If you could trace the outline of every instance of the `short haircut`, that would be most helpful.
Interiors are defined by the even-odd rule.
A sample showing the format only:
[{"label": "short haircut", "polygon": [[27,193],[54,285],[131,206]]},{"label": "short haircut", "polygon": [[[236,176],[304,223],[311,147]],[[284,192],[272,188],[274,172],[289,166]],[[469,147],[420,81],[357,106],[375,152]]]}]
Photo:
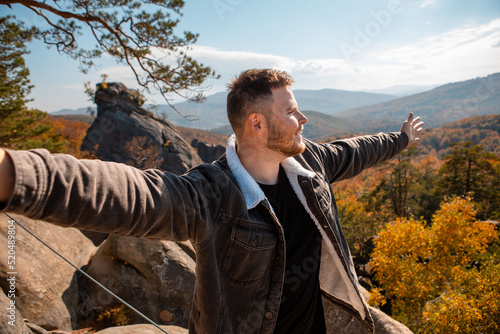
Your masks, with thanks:
[{"label": "short haircut", "polygon": [[227,115],[234,132],[237,134],[241,132],[248,117],[251,113],[256,112],[266,114],[269,103],[272,103],[272,89],[290,86],[295,82],[289,74],[284,71],[280,71],[272,69],[251,69],[243,72],[228,85],[229,91],[227,98]]}]

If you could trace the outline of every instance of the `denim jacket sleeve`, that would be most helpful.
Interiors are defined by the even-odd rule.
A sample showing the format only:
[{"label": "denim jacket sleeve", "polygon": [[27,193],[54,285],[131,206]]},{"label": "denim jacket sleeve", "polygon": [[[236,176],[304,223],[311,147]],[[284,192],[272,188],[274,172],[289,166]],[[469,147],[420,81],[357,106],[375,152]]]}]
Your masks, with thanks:
[{"label": "denim jacket sleeve", "polygon": [[14,193],[7,203],[1,204],[0,211],[8,211],[22,214],[34,219],[40,219],[63,226],[70,226],[82,229],[129,236],[144,237],[151,239],[186,240],[190,239],[198,242],[208,236],[210,228],[207,224],[216,213],[220,203],[222,188],[218,173],[212,165],[201,165],[182,176],[154,169],[144,171],[118,163],[95,160],[78,160],[67,154],[51,154],[42,148],[29,151],[17,151],[7,150],[14,163],[16,177]]},{"label": "denim jacket sleeve", "polygon": [[348,139],[340,140],[325,144],[314,145],[316,158],[321,162],[318,167],[322,169],[326,177],[330,183],[336,182],[356,176],[365,169],[373,166],[380,162],[391,158],[402,151],[408,144],[408,136],[402,132],[395,132],[391,133],[380,133],[376,135],[366,136],[361,136]]}]

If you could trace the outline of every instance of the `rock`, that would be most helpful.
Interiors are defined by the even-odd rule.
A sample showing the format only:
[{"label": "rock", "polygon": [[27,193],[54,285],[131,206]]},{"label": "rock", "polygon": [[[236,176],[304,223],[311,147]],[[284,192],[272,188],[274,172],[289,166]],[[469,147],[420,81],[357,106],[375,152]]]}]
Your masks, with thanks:
[{"label": "rock", "polygon": [[[324,309],[327,331],[327,333],[338,334],[360,334],[369,333],[357,318],[355,318],[342,308],[323,298]],[[375,324],[375,334],[412,334],[413,332],[404,325],[379,310],[369,306],[369,309]]]},{"label": "rock", "polygon": [[199,156],[205,163],[211,163],[217,160],[224,154],[226,150],[224,146],[220,145],[210,145],[210,146],[203,142],[198,141],[197,139],[192,139],[191,146],[196,149]]},{"label": "rock", "polygon": [[[63,260],[16,224],[13,224],[16,238],[15,247],[15,269],[9,269],[6,256],[0,256],[0,286],[4,291],[8,291],[7,279],[12,271],[16,271],[16,306],[20,313],[31,322],[48,330],[59,329],[70,330],[76,327],[77,307],[79,295],[75,277],[75,270]],[[79,230],[72,228],[65,228],[11,214],[11,216],[71,262],[79,267],[87,264],[96,247]],[[7,254],[8,216],[2,215],[0,219],[0,254]]]},{"label": "rock", "polygon": [[[195,279],[195,262],[176,243],[168,241],[153,241],[141,238],[123,237],[110,235],[108,239],[101,245],[89,264],[87,270],[89,274],[148,317],[156,323],[182,326],[187,327],[192,302]],[[87,301],[83,308],[89,310],[94,310],[96,314],[109,307],[116,305],[116,300],[96,285],[92,284],[87,287],[88,298],[83,298]],[[144,320],[131,311],[127,315],[131,324],[144,323]]]},{"label": "rock", "polygon": [[[0,308],[2,311],[0,314],[0,326],[2,334],[34,334],[26,325],[23,320],[22,316],[15,306],[15,305],[11,304],[11,300],[6,296],[2,290],[0,290]],[[15,298],[11,299],[15,302]]]},{"label": "rock", "polygon": [[[162,331],[158,330],[155,326],[147,324],[141,324],[137,325],[133,325],[116,327],[111,327],[101,331],[96,332],[95,334],[164,334]],[[188,330],[184,328],[176,326],[159,326],[169,334],[188,334]]]},{"label": "rock", "polygon": [[[26,326],[33,332],[31,333],[40,334],[49,334],[52,333],[48,331],[41,327],[36,325],[29,322],[26,322]],[[64,333],[69,333],[67,332],[66,332]]]},{"label": "rock", "polygon": [[376,334],[414,334],[411,330],[401,323],[393,319],[389,316],[383,312],[377,309],[370,307],[370,311],[375,323],[376,330]]},{"label": "rock", "polygon": [[[173,124],[141,108],[143,101],[140,94],[134,90],[128,89],[121,83],[99,84],[95,97],[98,111],[97,116],[87,133],[82,143],[81,149],[92,153],[99,159],[124,163],[136,160],[152,159],[153,154],[158,157],[159,163],[154,160],[155,167],[177,174],[181,174],[193,167],[203,162],[194,150],[180,135]],[[124,149],[133,139],[138,140],[143,139],[143,141],[136,142],[132,150]],[[144,156],[140,155],[149,146],[152,151]]]}]

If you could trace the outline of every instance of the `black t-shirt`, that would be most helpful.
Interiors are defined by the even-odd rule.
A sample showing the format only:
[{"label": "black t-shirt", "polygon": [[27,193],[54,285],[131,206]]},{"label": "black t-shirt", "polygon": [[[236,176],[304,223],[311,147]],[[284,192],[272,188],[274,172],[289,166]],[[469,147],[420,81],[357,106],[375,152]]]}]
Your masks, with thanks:
[{"label": "black t-shirt", "polygon": [[282,300],[274,333],[299,334],[309,333],[314,334],[326,334],[324,314],[319,285],[319,269],[321,250],[321,235],[311,218],[295,194],[283,169],[280,166],[279,179],[277,185],[260,185],[274,210],[284,230],[286,245],[286,260],[285,277]]}]

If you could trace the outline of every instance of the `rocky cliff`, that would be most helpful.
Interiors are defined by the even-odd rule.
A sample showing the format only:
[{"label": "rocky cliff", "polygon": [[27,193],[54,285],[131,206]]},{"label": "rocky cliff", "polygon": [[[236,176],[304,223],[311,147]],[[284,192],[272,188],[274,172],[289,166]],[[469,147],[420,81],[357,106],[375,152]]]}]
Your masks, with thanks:
[{"label": "rocky cliff", "polygon": [[179,134],[174,125],[142,108],[144,100],[140,93],[120,83],[103,83],[96,86],[95,102],[97,106],[97,117],[89,129],[80,149],[93,153],[98,159],[125,163],[148,158],[140,155],[143,150],[150,149],[152,154],[158,157],[159,163],[155,167],[178,174],[182,174],[190,168],[202,162],[195,151]]}]

